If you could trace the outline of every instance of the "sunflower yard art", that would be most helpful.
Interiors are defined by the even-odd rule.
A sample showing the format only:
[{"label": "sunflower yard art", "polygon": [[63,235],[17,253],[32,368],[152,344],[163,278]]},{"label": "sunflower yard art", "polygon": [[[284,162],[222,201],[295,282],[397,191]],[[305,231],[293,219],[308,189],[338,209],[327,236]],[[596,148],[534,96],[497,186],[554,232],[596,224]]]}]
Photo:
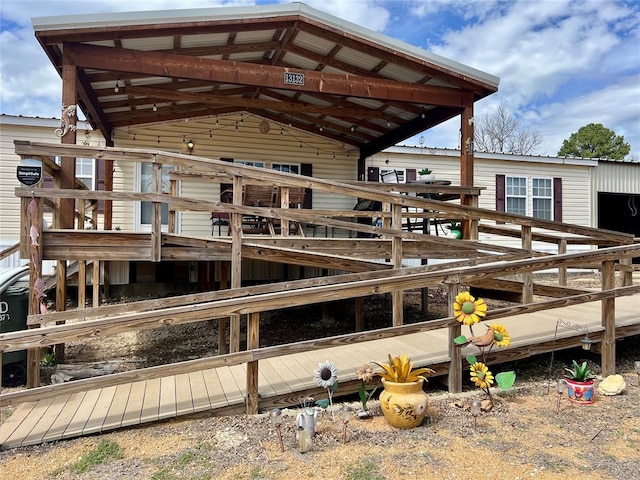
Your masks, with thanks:
[{"label": "sunflower yard art", "polygon": [[456,295],[453,307],[454,315],[457,321],[469,327],[470,336],[460,335],[454,339],[456,346],[463,347],[470,344],[478,347],[482,362],[475,355],[471,355],[466,358],[470,366],[470,379],[477,387],[486,392],[493,407],[493,399],[489,388],[496,382],[501,390],[509,390],[515,381],[515,371],[504,372],[494,375],[486,364],[486,357],[493,347],[506,347],[510,345],[511,339],[506,328],[500,324],[482,324],[487,330],[478,335],[474,333],[473,326],[480,323],[487,316],[487,306],[484,300],[480,298],[477,299],[466,290]]}]

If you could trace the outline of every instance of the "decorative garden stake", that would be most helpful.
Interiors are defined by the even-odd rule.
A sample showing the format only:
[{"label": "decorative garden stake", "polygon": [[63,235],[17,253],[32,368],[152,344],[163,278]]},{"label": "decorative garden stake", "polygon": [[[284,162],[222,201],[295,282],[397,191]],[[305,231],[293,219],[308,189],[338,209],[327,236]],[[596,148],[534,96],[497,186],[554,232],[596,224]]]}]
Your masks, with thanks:
[{"label": "decorative garden stake", "polygon": [[367,408],[367,404],[375,392],[377,388],[373,388],[369,393],[366,389],[366,384],[372,380],[374,375],[373,369],[371,368],[370,364],[365,364],[356,370],[356,375],[359,380],[361,380],[361,384],[359,390],[359,397],[362,407],[362,409],[357,412],[357,419],[371,419],[372,417]]},{"label": "decorative garden stake", "polygon": [[567,384],[565,379],[559,379],[556,383],[556,391],[558,395],[557,398],[556,409],[556,413],[559,413],[560,408],[560,404],[561,398],[563,394],[566,390],[567,388]]},{"label": "decorative garden stake", "polygon": [[515,372],[511,371],[498,373],[495,377],[486,364],[486,355],[490,352],[494,345],[498,347],[506,347],[510,345],[510,337],[506,328],[500,324],[493,324],[485,325],[487,329],[483,334],[476,336],[473,331],[473,325],[480,322],[486,316],[487,306],[483,299],[473,297],[467,290],[456,295],[453,307],[453,312],[458,322],[468,326],[471,334],[468,338],[463,334],[454,339],[454,343],[460,347],[472,344],[478,348],[482,357],[482,363],[473,355],[469,355],[466,359],[470,366],[470,373],[471,381],[479,388],[485,391],[489,397],[492,409],[494,405],[490,389],[495,381],[502,390],[509,390],[515,381]]},{"label": "decorative garden stake", "polygon": [[272,424],[276,430],[278,436],[281,452],[284,452],[284,447],[281,429],[282,420],[281,411],[279,408],[274,408],[270,413],[270,419]]},{"label": "decorative garden stake", "polygon": [[349,405],[344,405],[341,411],[341,416],[343,424],[343,430],[342,439],[343,443],[346,443],[347,439],[347,426],[351,418],[352,414],[352,409]]},{"label": "decorative garden stake", "polygon": [[299,449],[300,453],[305,453],[310,449],[312,437],[310,431],[306,430],[301,427],[298,427],[298,435]]},{"label": "decorative garden stake", "polygon": [[[325,409],[329,404],[333,408],[332,399],[332,395],[337,389],[338,385],[337,378],[338,370],[335,364],[327,360],[324,362],[319,364],[317,369],[314,372],[314,379],[317,385],[327,389],[328,397],[328,404],[326,404],[321,401],[315,403]],[[331,410],[332,418],[335,422],[335,416],[332,408]]]},{"label": "decorative garden stake", "polygon": [[473,417],[473,428],[476,429],[477,425],[477,418],[480,414],[481,412],[481,401],[476,399],[477,400],[473,400],[471,407],[471,413]]}]

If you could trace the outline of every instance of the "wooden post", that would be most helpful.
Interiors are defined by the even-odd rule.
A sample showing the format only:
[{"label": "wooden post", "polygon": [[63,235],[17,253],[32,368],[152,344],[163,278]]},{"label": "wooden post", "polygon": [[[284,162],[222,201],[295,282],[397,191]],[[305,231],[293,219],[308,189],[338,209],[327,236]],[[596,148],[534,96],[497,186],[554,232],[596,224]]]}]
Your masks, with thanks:
[{"label": "wooden post", "polygon": [[[77,305],[79,309],[85,308],[86,300],[86,266],[87,264],[85,260],[78,260],[77,290]],[[78,203],[78,230],[84,230],[84,226],[86,213],[86,205],[84,199],[80,199]]]},{"label": "wooden post", "polygon": [[[473,100],[462,109],[460,131],[461,135],[460,182],[461,186],[474,186],[474,115]],[[472,239],[472,230],[477,231],[477,219],[475,222],[471,220],[465,219],[463,222],[463,239]],[[461,195],[460,204],[469,206],[473,201],[472,196],[466,195]]]},{"label": "wooden post", "polygon": [[[161,258],[162,222],[162,203],[158,201],[152,201],[152,217],[151,240],[151,262],[160,262]],[[153,193],[157,195],[162,195],[162,164],[154,162],[153,165],[153,172],[152,185]]]},{"label": "wooden post", "polygon": [[[77,114],[71,116],[65,115],[65,108],[77,104],[77,67],[63,53],[62,78],[62,119],[69,124],[62,128],[64,133],[61,137],[61,143],[75,145],[77,141],[76,129],[77,119]],[[63,156],[61,160],[61,167],[54,180],[54,188],[75,189],[75,171],[76,158]],[[58,199],[57,220],[55,228],[64,229],[73,229],[75,222],[75,199]],[[56,311],[65,311],[67,294],[67,261],[58,261],[56,269]],[[55,357],[57,362],[65,362],[65,344],[58,344],[54,346]],[[56,324],[63,324],[66,322],[56,322]]]},{"label": "wooden post", "polygon": [[[279,187],[280,195],[280,208],[289,208],[289,187]],[[281,236],[285,236],[289,235],[289,229],[290,227],[289,220],[285,219],[281,219]]]},{"label": "wooden post", "polygon": [[[567,269],[566,265],[562,265],[558,267],[558,272],[559,286],[567,286]],[[558,242],[558,254],[565,254],[567,250],[567,243],[566,239],[560,239]]]},{"label": "wooden post", "polygon": [[[222,355],[228,353],[228,341],[227,330],[229,323],[229,319],[225,317],[226,318],[220,318],[218,322],[218,353]],[[229,289],[229,284],[228,280],[229,274],[230,262],[224,261],[220,261],[220,289]]]},{"label": "wooden post", "polygon": [[100,304],[100,261],[94,258],[92,265],[92,306],[97,308]]},{"label": "wooden post", "polygon": [[[246,392],[247,390],[246,407],[246,414],[251,415],[258,413],[259,401],[258,378],[258,360],[247,362]],[[260,312],[255,312],[248,315],[247,330],[247,349],[250,350],[259,348],[259,324]]]},{"label": "wooden post", "polygon": [[[395,290],[392,292],[393,316],[393,326],[399,326],[403,325],[403,290]],[[393,236],[392,241],[392,260],[394,268],[397,269],[402,267],[402,238],[397,236]],[[402,229],[402,218],[401,205],[397,204],[392,204],[392,228],[401,231]]]},{"label": "wooden post", "polygon": [[[232,244],[231,255],[231,288],[240,288],[242,284],[242,214],[234,212],[231,216]],[[234,314],[230,316],[230,329],[229,352],[234,353],[240,350],[240,314]],[[233,205],[242,205],[243,201],[242,196],[242,188],[243,180],[241,176],[234,176],[233,181]]]},{"label": "wooden post", "polygon": [[627,257],[619,259],[619,264],[621,268],[621,286],[629,286],[633,285],[633,271],[632,258]]},{"label": "wooden post", "polygon": [[355,300],[355,332],[359,332],[364,330],[364,297],[357,297]]},{"label": "wooden post", "polygon": [[[601,346],[601,355],[602,377],[614,374],[616,370],[615,365],[615,298],[609,298],[601,300],[601,307],[602,325],[604,329]],[[601,272],[602,278],[602,289],[607,290],[615,287],[615,266],[613,261],[602,262]]]},{"label": "wooden post", "polygon": [[[30,279],[28,309],[28,314],[35,314],[40,312],[40,300],[37,295],[34,285],[35,281],[42,276],[42,219],[43,199],[39,198],[36,200],[38,207],[35,218],[31,218],[28,212],[28,206],[31,200],[24,196],[21,200],[21,218],[28,233],[32,227],[40,234],[35,241],[27,234],[24,240],[29,247],[29,256],[30,260],[29,267]],[[31,348],[27,350],[27,388],[34,388],[40,385],[40,348]],[[40,325],[32,325],[27,328],[38,328]]]},{"label": "wooden post", "polygon": [[[461,325],[459,324],[449,328],[448,343],[448,348],[450,360],[448,378],[448,387],[449,393],[460,393],[462,390],[462,349],[456,346],[454,342],[455,338],[461,335]],[[453,317],[453,306],[455,298],[459,291],[459,284],[448,284],[448,303],[449,315]]]},{"label": "wooden post", "polygon": [[[176,211],[170,206],[168,214],[168,233],[176,233]],[[174,179],[170,179],[170,192],[169,192],[171,196],[176,197],[178,192],[178,182]]]},{"label": "wooden post", "polygon": [[[533,272],[528,272],[523,274],[523,282],[522,299],[522,303],[525,304],[533,303]],[[522,243],[522,248],[525,250],[532,251],[532,230],[531,226],[522,225],[521,229]]]}]

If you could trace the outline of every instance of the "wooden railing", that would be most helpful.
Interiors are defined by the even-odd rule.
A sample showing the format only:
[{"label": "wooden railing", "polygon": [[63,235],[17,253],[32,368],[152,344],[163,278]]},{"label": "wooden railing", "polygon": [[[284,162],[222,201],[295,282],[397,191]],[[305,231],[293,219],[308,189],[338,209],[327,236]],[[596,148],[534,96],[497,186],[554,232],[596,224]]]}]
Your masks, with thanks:
[{"label": "wooden railing", "polygon": [[[169,323],[181,323],[216,318],[221,322],[231,319],[231,354],[213,358],[154,368],[56,387],[50,387],[0,397],[0,403],[28,399],[43,392],[80,388],[106,381],[110,384],[215,366],[248,362],[248,410],[255,411],[257,395],[257,360],[309,348],[321,348],[342,342],[354,342],[446,327],[454,337],[460,326],[450,318],[408,326],[402,326],[402,291],[446,284],[452,296],[461,285],[511,274],[522,274],[522,305],[510,311],[521,313],[558,302],[603,301],[612,312],[614,296],[636,294],[639,288],[632,286],[632,258],[640,255],[640,247],[630,235],[575,225],[563,224],[447,202],[401,194],[408,191],[434,193],[433,188],[420,185],[349,183],[307,177],[197,157],[148,150],[26,143],[16,143],[16,152],[22,156],[72,156],[130,162],[150,162],[154,164],[153,191],[149,193],[27,188],[15,189],[24,202],[30,198],[54,199],[73,198],[80,202],[102,200],[125,202],[150,201],[153,205],[152,227],[146,247],[139,250],[150,262],[162,261],[161,204],[168,204],[172,213],[179,211],[226,212],[230,217],[231,289],[153,301],[154,310],[146,302],[129,304],[126,311],[117,306],[97,307],[75,311],[38,314],[35,307],[30,307],[29,330],[0,335],[0,353],[27,348],[32,351],[45,346],[96,336],[157,327]],[[380,242],[391,242],[388,270],[289,282],[243,289],[240,274],[243,249],[260,244],[261,239],[242,237],[242,217],[247,215],[347,230],[381,236]],[[249,314],[249,339],[257,337],[260,312],[291,306],[388,292],[392,294],[392,328],[259,350],[249,341],[249,352],[239,352],[240,314]],[[253,183],[277,185],[283,188],[304,188],[359,198],[374,200],[383,203],[383,212],[365,212],[254,207],[242,204],[242,185]],[[566,268],[585,268],[601,268],[606,288],[602,294],[568,295],[559,300],[533,305],[533,272],[553,268],[560,270],[560,286],[565,285]],[[203,178],[232,183],[234,188],[233,204],[177,195],[178,188],[172,187],[170,194],[162,194],[161,175],[163,163],[180,167],[176,178]],[[405,219],[425,216],[467,221],[466,239],[461,241],[402,229]],[[404,244],[420,242],[450,251],[452,258],[461,257],[467,260],[432,266],[400,268],[408,250]],[[603,313],[603,371],[615,371],[612,355],[615,329],[609,313]],[[452,351],[447,367],[450,391],[460,390],[461,363],[458,351]],[[478,231],[496,235],[521,238],[521,249],[477,241]],[[119,259],[128,253],[110,246],[92,251],[95,261]],[[619,245],[576,255],[563,253],[570,243],[585,245]],[[562,253],[556,255],[533,251],[533,240],[555,244]],[[478,194],[478,189],[455,187],[437,187],[441,193],[454,196]],[[381,227],[358,223],[354,218],[369,215],[383,216],[386,220]],[[612,279],[616,269],[621,271],[624,288],[614,289]],[[88,260],[80,250],[68,249],[67,259]],[[24,217],[21,227],[25,244],[30,226]],[[94,232],[76,231],[73,238],[90,237]],[[509,223],[516,228],[492,226],[485,222]],[[114,236],[130,238],[132,232],[109,232]],[[39,233],[53,237],[65,231],[55,230]],[[47,325],[74,319],[83,321],[61,325]],[[419,211],[406,212],[405,206]]]}]

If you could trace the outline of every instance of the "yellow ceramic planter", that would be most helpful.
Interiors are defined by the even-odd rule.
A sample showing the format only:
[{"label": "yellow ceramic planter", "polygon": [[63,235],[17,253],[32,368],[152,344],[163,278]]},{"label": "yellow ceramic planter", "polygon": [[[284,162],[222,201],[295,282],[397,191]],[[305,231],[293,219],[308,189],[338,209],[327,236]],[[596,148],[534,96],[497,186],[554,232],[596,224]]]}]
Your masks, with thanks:
[{"label": "yellow ceramic planter", "polygon": [[398,428],[414,428],[421,424],[426,413],[426,409],[428,402],[427,394],[422,390],[423,380],[406,383],[399,383],[387,381],[382,379],[384,389],[379,398],[380,404],[385,418],[391,426]]}]

